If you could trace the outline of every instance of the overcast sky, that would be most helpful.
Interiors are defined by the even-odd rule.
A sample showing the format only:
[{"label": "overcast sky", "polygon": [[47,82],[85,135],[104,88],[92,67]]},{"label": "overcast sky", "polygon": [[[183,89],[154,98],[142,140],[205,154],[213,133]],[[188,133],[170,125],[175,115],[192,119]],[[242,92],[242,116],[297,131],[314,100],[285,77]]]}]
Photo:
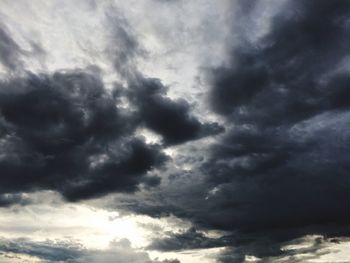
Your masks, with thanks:
[{"label": "overcast sky", "polygon": [[111,0],[0,0],[0,263],[27,263],[198,263],[283,262],[350,262],[350,131],[350,2],[346,0]]}]

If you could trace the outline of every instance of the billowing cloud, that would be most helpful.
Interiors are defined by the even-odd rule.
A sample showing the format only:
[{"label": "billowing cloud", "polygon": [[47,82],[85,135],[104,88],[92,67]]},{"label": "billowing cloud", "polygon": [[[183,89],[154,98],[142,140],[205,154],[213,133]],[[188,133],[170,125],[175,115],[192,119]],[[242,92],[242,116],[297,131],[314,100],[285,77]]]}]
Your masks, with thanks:
[{"label": "billowing cloud", "polygon": [[[233,248],[231,257],[222,258],[222,262],[243,262],[246,255],[264,258],[287,255],[282,248],[282,243],[307,235],[348,236],[350,215],[347,203],[350,191],[348,180],[349,165],[347,159],[349,148],[347,127],[349,123],[348,100],[348,63],[346,57],[349,50],[348,40],[349,30],[348,19],[350,8],[348,1],[286,1],[282,7],[272,15],[267,32],[258,37],[249,39],[244,36],[231,47],[230,62],[209,72],[212,86],[209,96],[210,107],[226,120],[227,128],[225,134],[210,146],[205,159],[200,161],[190,174],[200,173],[199,179],[180,170],[178,176],[153,197],[156,201],[135,205],[135,211],[158,216],[164,211],[191,220],[197,228],[229,231],[234,238],[228,241]],[[186,249],[199,240],[199,247],[207,246],[200,233],[191,232],[156,241],[152,246],[159,249]],[[240,15],[252,16],[261,5],[251,5],[239,9]],[[133,200],[127,206],[133,207]],[[159,202],[160,195],[164,202]]]},{"label": "billowing cloud", "polygon": [[167,145],[174,145],[183,143],[188,141],[192,141],[206,136],[213,135],[223,132],[223,128],[217,123],[202,123],[190,113],[191,108],[185,99],[180,99],[176,101],[166,97],[166,89],[158,79],[146,79],[141,77],[134,81],[131,82],[131,98],[139,108],[141,118],[145,126],[156,133],[160,134],[163,138],[164,143]]},{"label": "billowing cloud", "polygon": [[[345,0],[236,1],[198,2],[149,0],[141,2],[115,3],[111,1],[80,3],[79,14],[89,30],[81,30],[85,25],[72,14],[72,3],[50,1],[42,10],[55,10],[59,19],[49,24],[47,14],[28,31],[10,21],[11,15],[0,17],[4,22],[0,30],[0,61],[9,75],[0,78],[0,206],[4,209],[19,209],[32,202],[24,192],[30,193],[41,190],[52,190],[61,194],[68,202],[96,198],[91,204],[125,213],[150,215],[155,218],[174,216],[189,223],[182,232],[160,230],[144,246],[147,250],[166,253],[215,248],[221,248],[221,253],[215,260],[223,262],[245,262],[249,257],[267,262],[313,260],[333,251],[327,247],[343,241],[350,235],[350,210],[346,200],[350,198],[349,171],[349,65],[350,3]],[[17,239],[3,239],[0,248],[6,253],[31,255],[45,261],[88,262],[109,262],[120,248],[121,262],[153,262],[146,253],[134,250],[124,239],[104,252],[63,244]],[[59,63],[50,67],[36,66],[24,56],[34,41],[28,40],[29,32],[35,33],[37,29],[46,40],[43,46],[50,63],[60,57]],[[307,248],[288,249],[285,247],[303,244],[308,237],[315,237]],[[61,35],[72,36],[60,46],[53,42]]]},{"label": "billowing cloud", "polygon": [[21,78],[2,81],[0,100],[2,133],[1,138],[2,150],[0,167],[3,173],[1,187],[1,192],[29,191],[43,189],[49,189],[56,190],[64,194],[67,198],[74,199],[84,198],[113,191],[134,191],[145,173],[154,167],[163,163],[166,158],[157,145],[148,145],[141,139],[131,136],[137,125],[134,118],[127,113],[119,110],[112,95],[107,92],[98,76],[92,73],[78,72],[70,72],[56,73],[52,75],[31,75]]},{"label": "billowing cloud", "polygon": [[[100,196],[112,192],[134,192],[141,183],[152,186],[159,184],[160,178],[146,174],[153,169],[161,166],[168,158],[163,152],[162,145],[146,144],[145,140],[136,136],[136,129],[145,127],[162,136],[164,145],[178,144],[221,132],[222,128],[216,123],[202,123],[190,113],[191,108],[186,100],[176,101],[166,96],[166,88],[159,80],[143,77],[134,64],[133,58],[138,54],[138,43],[132,34],[127,32],[128,26],[123,19],[111,20],[113,25],[119,23],[114,33],[118,47],[108,51],[113,52],[113,60],[118,61],[114,68],[126,79],[126,85],[116,85],[115,89],[109,90],[105,87],[98,67],[92,66],[85,69],[78,69],[36,74],[29,72],[0,81],[1,142],[2,146],[0,168],[3,173],[0,190],[2,194],[47,189],[58,191],[70,200],[76,200]],[[125,107],[122,100],[127,100],[129,104]]]},{"label": "billowing cloud", "polygon": [[339,69],[348,50],[347,39],[349,28],[345,18],[350,13],[350,5],[345,1],[328,2],[324,1],[289,1],[284,7],[271,21],[271,30],[256,42],[237,46],[232,52],[232,60],[229,67],[215,69],[214,74],[213,87],[210,98],[214,108],[234,125],[222,140],[212,147],[210,160],[203,166],[207,171],[207,180],[219,189],[215,195],[222,213],[228,213],[230,220],[222,222],[213,219],[213,223],[225,229],[238,229],[249,232],[256,231],[270,232],[296,228],[297,232],[302,228],[312,226],[316,232],[321,231],[327,225],[345,223],[350,218],[343,201],[347,199],[348,192],[347,175],[348,165],[346,159],[348,149],[346,143],[348,136],[345,128],[349,120],[347,108],[350,104],[344,99],[348,91],[347,83],[348,71]]}]

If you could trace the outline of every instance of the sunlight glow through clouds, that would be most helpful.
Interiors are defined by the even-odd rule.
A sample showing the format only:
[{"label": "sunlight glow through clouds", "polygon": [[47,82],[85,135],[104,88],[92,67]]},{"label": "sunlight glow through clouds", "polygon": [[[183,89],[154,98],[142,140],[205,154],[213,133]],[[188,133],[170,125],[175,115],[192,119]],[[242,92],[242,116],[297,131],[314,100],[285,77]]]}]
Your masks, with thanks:
[{"label": "sunlight glow through clouds", "polygon": [[[134,248],[142,249],[155,236],[160,237],[147,226],[155,227],[162,231],[172,231],[176,230],[177,225],[181,227],[177,231],[181,229],[185,225],[178,224],[177,220],[155,219],[146,216],[128,215],[121,215],[115,211],[110,211],[94,207],[87,204],[72,204],[62,203],[57,196],[51,192],[36,193],[32,198],[46,200],[40,204],[36,203],[25,207],[0,208],[0,235],[5,238],[28,238],[33,241],[42,242],[46,240],[56,240],[61,241],[68,240],[76,242],[89,249],[98,249],[102,250],[108,248],[110,244],[113,240],[119,240],[125,238],[129,240]],[[198,250],[191,250],[178,253],[172,252],[161,253],[156,251],[148,251],[151,258],[154,259],[164,260],[168,258],[177,258],[183,262],[198,262],[209,263],[214,262],[213,256],[220,252],[221,249],[200,249]],[[23,255],[13,255],[12,261],[17,257],[21,260],[28,260],[28,262],[39,262],[37,259]]]},{"label": "sunlight glow through clouds", "polygon": [[11,208],[13,209],[2,208],[1,210],[6,211],[0,219],[0,231],[4,237],[18,237],[22,232],[22,237],[27,237],[35,240],[50,239],[61,239],[70,238],[83,243],[86,247],[97,248],[106,248],[111,240],[126,238],[130,240],[135,247],[142,247],[146,241],[146,233],[139,227],[138,222],[152,222],[155,221],[145,216],[128,216],[120,217],[117,212],[112,212],[102,209],[94,208],[81,204],[61,204],[53,206],[49,205],[29,205],[23,209]]}]

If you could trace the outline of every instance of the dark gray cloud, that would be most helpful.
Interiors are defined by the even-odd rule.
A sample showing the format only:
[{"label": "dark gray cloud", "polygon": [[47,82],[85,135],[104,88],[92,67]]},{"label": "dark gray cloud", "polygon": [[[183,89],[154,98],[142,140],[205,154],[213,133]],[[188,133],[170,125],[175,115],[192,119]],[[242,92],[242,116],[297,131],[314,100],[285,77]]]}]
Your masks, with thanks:
[{"label": "dark gray cloud", "polygon": [[337,67],[349,50],[348,40],[349,28],[346,17],[350,14],[350,4],[346,1],[291,1],[272,19],[270,32],[255,43],[236,47],[232,53],[231,67],[215,69],[214,74],[213,87],[210,99],[215,110],[226,117],[227,121],[235,125],[211,150],[211,158],[203,167],[208,174],[207,181],[220,188],[215,197],[223,214],[228,213],[229,220],[213,219],[211,223],[225,229],[239,229],[243,231],[268,231],[268,229],[300,228],[312,225],[320,226],[320,231],[326,224],[345,224],[350,218],[346,204],[342,201],[348,198],[349,188],[347,176],[349,169],[345,156],[349,156],[346,127],[349,120],[348,108],[349,103],[345,98],[349,90],[347,84],[348,72],[337,72]]},{"label": "dark gray cloud", "polygon": [[289,2],[271,21],[271,31],[256,43],[251,43],[247,40],[233,50],[230,66],[214,69],[213,89],[210,96],[212,105],[217,112],[226,115],[231,115],[235,121],[257,124],[259,122],[264,125],[280,125],[305,119],[327,110],[340,109],[347,106],[346,101],[341,100],[347,93],[346,83],[347,74],[333,73],[332,77],[328,76],[349,52],[347,36],[349,32],[347,21],[348,7],[346,2],[338,1],[331,3],[308,2],[307,4],[301,4],[297,1],[296,3]]},{"label": "dark gray cloud", "polygon": [[215,216],[209,216],[205,223],[216,228],[238,231],[242,235],[250,236],[256,239],[268,237],[276,242],[274,251],[267,249],[275,246],[247,246],[251,250],[245,252],[266,257],[273,255],[276,251],[282,253],[278,247],[280,242],[307,234],[348,235],[349,210],[345,200],[349,199],[349,190],[348,177],[349,167],[346,156],[349,156],[347,126],[350,120],[348,112],[349,102],[345,99],[349,91],[348,84],[349,75],[347,71],[339,72],[337,68],[349,51],[348,39],[349,29],[347,18],[350,13],[350,4],[346,1],[290,1],[278,15],[272,19],[270,32],[256,43],[236,47],[232,53],[232,63],[230,67],[215,69],[214,74],[213,87],[210,98],[214,109],[235,125],[217,145],[213,146],[210,160],[202,167],[207,173],[207,180],[219,190],[213,197]]},{"label": "dark gray cloud", "polygon": [[[125,86],[117,85],[111,92],[105,88],[97,67],[91,66],[83,70],[75,69],[58,72],[37,74],[23,71],[22,75],[0,80],[0,136],[1,150],[0,169],[3,175],[0,180],[0,194],[47,189],[58,191],[69,200],[73,201],[100,196],[112,192],[135,192],[140,184],[151,187],[157,186],[160,182],[160,178],[148,173],[164,164],[168,157],[161,151],[168,145],[178,144],[221,132],[222,128],[217,123],[202,123],[191,114],[191,108],[185,100],[175,101],[166,96],[166,88],[159,80],[145,77],[138,71],[136,61],[138,56],[142,56],[142,49],[139,45],[136,37],[125,19],[109,13],[108,17],[112,26],[112,47],[107,50],[116,70],[125,81]],[[163,145],[147,144],[144,139],[136,136],[137,130],[146,127],[163,137]],[[4,30],[3,52],[10,55],[19,48]],[[14,58],[8,59],[4,56],[7,62],[15,62]],[[127,108],[122,105],[124,100],[128,101]]]},{"label": "dark gray cloud", "polygon": [[230,247],[225,249],[223,253],[219,257],[219,261],[224,263],[233,262],[246,262],[246,255],[254,255],[258,256],[259,262],[266,263],[280,262],[285,263],[296,263],[322,261],[322,256],[339,251],[331,246],[335,242],[331,239],[326,239],[322,237],[316,237],[306,243],[301,240],[296,240],[292,242],[286,243],[283,245],[296,245],[304,244],[300,247],[295,247],[291,249],[280,250],[280,244],[276,243],[272,243],[268,240],[259,240],[256,242],[252,242],[247,246]]},{"label": "dark gray cloud", "polygon": [[124,111],[119,109],[113,96],[107,92],[98,76],[92,73],[74,71],[47,75],[29,75],[25,77],[1,82],[0,100],[1,118],[1,140],[2,146],[0,168],[2,172],[0,191],[5,192],[28,191],[44,189],[51,189],[59,191],[68,198],[73,200],[90,197],[114,191],[135,191],[144,174],[154,167],[161,165],[166,159],[159,146],[155,145],[147,145],[143,140],[132,136],[137,126],[137,118]]},{"label": "dark gray cloud", "polygon": [[107,52],[113,59],[115,69],[125,80],[127,84],[126,96],[135,106],[138,111],[140,122],[147,128],[162,136],[163,142],[166,146],[179,144],[224,132],[224,128],[217,123],[201,123],[191,112],[192,108],[185,99],[173,100],[167,96],[168,87],[164,86],[160,79],[147,77],[139,71],[137,63],[139,57],[145,56],[148,54],[139,43],[137,37],[128,23],[121,15],[116,17],[115,14],[110,14],[110,21],[112,25],[112,45]]},{"label": "dark gray cloud", "polygon": [[[198,170],[194,169],[190,173],[202,175],[188,178],[180,170],[174,180],[160,192],[148,195],[152,197],[146,203],[126,202],[126,206],[138,212],[159,216],[170,214],[191,220],[197,228],[227,230],[235,237],[231,240],[233,248],[223,262],[243,262],[245,254],[266,258],[287,255],[281,248],[284,243],[308,234],[324,235],[329,237],[349,235],[350,212],[348,203],[350,188],[348,177],[349,137],[348,128],[350,121],[348,93],[349,76],[347,56],[349,51],[349,25],[350,5],[348,1],[337,0],[333,1],[287,1],[281,10],[272,18],[269,31],[263,36],[253,40],[242,38],[232,49],[229,63],[210,72],[212,86],[209,98],[211,108],[226,119],[227,127],[225,135],[218,138],[208,151]],[[199,240],[201,245],[203,236],[194,232],[185,245],[180,242],[191,236],[187,233],[156,242],[151,245],[163,250],[173,246],[177,249],[187,249]],[[241,15],[251,16],[257,13],[251,10],[261,5],[250,5],[240,9]]]},{"label": "dark gray cloud", "polygon": [[166,96],[167,88],[163,86],[159,79],[144,78],[140,75],[137,79],[130,82],[130,95],[129,95],[138,107],[140,112],[140,117],[146,127],[155,132],[162,135],[164,143],[167,145],[172,145],[179,144],[201,138],[206,136],[213,135],[223,132],[223,127],[216,123],[202,123],[195,117],[191,115],[191,108],[185,99],[177,100],[172,100]]},{"label": "dark gray cloud", "polygon": [[[313,254],[317,258],[323,247],[322,238],[310,248],[289,252],[282,249],[290,241],[308,235],[322,235],[326,238],[350,236],[350,208],[347,201],[350,197],[349,170],[349,135],[348,128],[350,123],[349,60],[350,2],[343,0],[287,1],[273,16],[265,33],[258,36],[249,36],[244,26],[251,20],[256,20],[263,3],[241,1],[234,7],[239,9],[233,17],[235,43],[231,45],[227,65],[210,70],[209,107],[227,123],[225,133],[215,138],[215,142],[205,149],[199,144],[196,152],[184,147],[187,152],[176,160],[171,160],[162,152],[165,147],[181,144],[225,131],[218,124],[201,122],[191,113],[192,107],[186,100],[173,100],[167,96],[167,89],[158,79],[146,77],[137,68],[137,58],[143,52],[131,30],[123,19],[112,20],[118,25],[112,33],[117,46],[108,50],[115,69],[121,75],[123,82],[112,91],[107,91],[96,71],[80,70],[35,75],[28,72],[25,76],[0,81],[0,195],[0,205],[4,206],[24,202],[17,192],[50,189],[58,191],[71,201],[100,196],[112,192],[135,192],[141,183],[152,187],[160,184],[160,178],[150,175],[153,170],[162,168],[166,182],[156,189],[121,197],[117,206],[134,212],[160,217],[172,214],[191,221],[195,227],[183,233],[167,233],[167,238],[154,240],[149,248],[164,251],[175,251],[200,248],[227,247],[220,260],[224,262],[244,262],[245,256],[252,255],[261,258],[267,262],[288,257],[291,262],[298,262],[297,254]],[[0,52],[6,55],[2,60],[6,67],[15,70],[18,48],[5,30]],[[162,144],[149,144],[135,135],[139,128],[146,128],[163,137]],[[197,230],[226,230],[229,235],[219,238],[210,238]],[[130,104],[125,108],[119,105],[124,99]]]},{"label": "dark gray cloud", "polygon": [[21,238],[12,240],[2,238],[0,241],[0,251],[3,253],[9,253],[22,254],[53,262],[61,261],[66,262],[72,262],[71,260],[81,257],[83,254],[83,249],[79,245],[68,242],[58,242],[58,243],[50,241],[42,242],[34,242],[30,240]]},{"label": "dark gray cloud", "polygon": [[27,205],[31,203],[31,200],[23,194],[1,194],[0,197],[0,207],[9,207],[13,205]]},{"label": "dark gray cloud", "polygon": [[[145,175],[154,168],[161,166],[168,158],[163,154],[161,145],[146,144],[143,139],[135,137],[136,129],[144,126],[163,136],[164,144],[178,144],[222,131],[218,124],[203,124],[190,115],[190,108],[186,101],[174,101],[165,96],[165,88],[159,80],[140,78],[136,86],[131,85],[127,88],[119,87],[110,92],[106,90],[97,72],[93,70],[79,70],[35,75],[30,73],[23,77],[0,81],[1,137],[2,146],[0,165],[2,172],[0,191],[4,193],[48,189],[59,191],[69,200],[76,200],[98,196],[115,191],[124,192],[134,192],[140,183],[151,186],[157,186],[161,180],[157,177]],[[118,107],[118,101],[125,95],[131,104],[127,109]]]},{"label": "dark gray cloud", "polygon": [[219,247],[224,247],[228,245],[232,245],[232,238],[230,237],[210,238],[206,236],[201,232],[198,232],[194,227],[185,231],[177,233],[169,232],[165,233],[167,237],[156,239],[147,247],[150,249],[162,251],[177,251],[193,249],[201,249]]},{"label": "dark gray cloud", "polygon": [[73,71],[46,75],[29,75],[25,77],[1,82],[0,100],[1,118],[2,158],[0,164],[3,174],[0,188],[2,192],[29,191],[43,189],[52,189],[60,192],[69,199],[73,200],[92,197],[115,191],[135,191],[140,182],[157,186],[159,179],[144,176],[147,172],[163,163],[167,159],[159,145],[147,145],[143,140],[133,136],[135,129],[144,125],[162,136],[166,144],[178,144],[220,131],[218,124],[203,124],[189,114],[190,107],[185,101],[177,102],[163,96],[160,90],[165,89],[158,80],[144,79],[127,92],[130,100],[139,111],[134,112],[116,107],[118,95],[126,93],[117,91],[112,94],[106,91],[97,74],[81,71]]},{"label": "dark gray cloud", "polygon": [[[337,239],[320,237],[319,236],[302,239],[298,239],[286,242],[281,242],[265,237],[261,237],[258,239],[248,237],[233,235],[228,235],[215,238],[209,237],[198,231],[193,227],[185,231],[176,233],[170,232],[166,232],[166,237],[155,239],[148,248],[152,250],[165,251],[176,251],[213,248],[222,248],[223,252],[219,255],[218,259],[221,262],[246,262],[246,256],[253,255],[261,260],[258,262],[305,262],[309,260],[316,260],[327,254],[337,252],[336,248],[332,248],[332,244],[339,243],[343,241],[347,241],[347,238],[341,241]],[[283,250],[280,246],[284,246]]]}]

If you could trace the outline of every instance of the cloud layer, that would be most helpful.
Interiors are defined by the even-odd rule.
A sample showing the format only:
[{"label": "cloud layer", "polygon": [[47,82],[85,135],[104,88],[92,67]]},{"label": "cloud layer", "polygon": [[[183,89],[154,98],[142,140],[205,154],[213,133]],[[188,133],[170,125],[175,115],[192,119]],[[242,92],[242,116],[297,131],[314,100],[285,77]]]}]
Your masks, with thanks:
[{"label": "cloud layer", "polygon": [[[134,29],[126,16],[114,4],[99,6],[96,2],[88,8],[102,13],[109,32],[103,54],[89,52],[90,56],[107,57],[103,63],[91,63],[82,68],[73,67],[59,70],[31,70],[24,61],[27,53],[5,24],[0,27],[0,61],[7,75],[0,78],[0,206],[26,205],[32,202],[24,192],[51,190],[58,192],[69,202],[97,198],[109,209],[117,209],[127,213],[145,214],[157,218],[173,215],[190,223],[193,227],[180,232],[165,231],[145,245],[146,249],[164,252],[214,248],[225,248],[217,259],[221,262],[244,262],[249,255],[271,262],[277,259],[299,262],[298,254],[308,255],[310,260],[322,256],[327,246],[349,236],[350,209],[347,201],[350,197],[349,164],[349,66],[350,3],[345,0],[309,0],[248,2],[242,1],[220,1],[216,6],[225,18],[221,21],[226,30],[220,31],[216,23],[203,25],[193,18],[176,25],[179,40],[170,41],[167,25],[177,24],[177,19],[171,22],[149,20],[133,22],[141,28]],[[83,262],[112,262],[115,248],[122,262],[153,262],[146,253],[133,250],[129,243],[121,241],[106,252],[57,244],[18,239],[12,240],[3,239],[0,246],[2,252],[32,255],[46,261]],[[146,73],[156,69],[157,64],[147,71],[147,62],[162,53],[165,61],[175,59],[171,67],[175,67],[177,74],[195,49],[199,50],[191,59],[184,67],[194,67],[195,74],[179,94],[174,91],[174,86],[163,81],[164,74],[150,76]],[[150,1],[141,8],[162,7],[164,12],[171,6],[182,18],[187,6],[185,1]],[[227,49],[224,57],[214,62],[215,55],[206,54],[211,47],[219,49],[214,39],[219,39]],[[311,245],[306,249],[286,250],[285,246],[316,236]],[[31,42],[30,50],[42,50],[42,54],[53,52]],[[186,76],[179,75],[179,83],[186,83]],[[170,46],[163,50],[161,38]],[[208,4],[206,13],[215,6]],[[192,33],[197,41],[190,41]],[[175,96],[182,93],[190,96]],[[105,200],[114,200],[106,205]],[[194,93],[189,87],[199,91]]]},{"label": "cloud layer", "polygon": [[126,239],[111,242],[110,247],[105,250],[90,250],[85,248],[81,245],[70,241],[64,241],[58,242],[49,240],[37,242],[26,239],[8,240],[10,239],[0,239],[0,253],[12,253],[6,257],[22,260],[21,255],[29,256],[35,259],[43,260],[43,262],[62,262],[77,263],[81,262],[102,263],[100,262],[109,263],[121,262],[126,263],[181,263],[177,260],[164,260],[166,261],[151,260],[147,253],[137,250],[132,248],[130,242]]},{"label": "cloud layer", "polygon": [[[229,231],[234,237],[216,240],[208,239],[195,232],[178,235],[155,241],[151,247],[162,250],[186,249],[195,243],[194,247],[229,246],[241,248],[231,250],[232,256],[222,260],[226,262],[242,262],[247,254],[263,258],[286,254],[282,249],[282,243],[307,235],[348,236],[350,215],[346,201],[349,197],[348,163],[347,158],[349,152],[347,127],[349,123],[348,80],[347,62],[349,25],[348,20],[350,6],[347,1],[287,1],[271,19],[268,32],[254,40],[244,37],[244,28],[237,28],[235,32],[242,32],[241,39],[232,46],[229,63],[209,72],[212,85],[209,96],[210,106],[227,121],[226,133],[213,144],[205,154],[206,159],[197,164],[199,169],[191,172],[204,175],[199,182],[193,182],[184,175],[178,177],[178,184],[194,184],[176,189],[177,184],[164,188],[160,194],[166,200],[162,205],[149,203],[135,206],[136,211],[158,216],[165,212],[189,219],[199,228]],[[243,6],[237,13],[243,16],[255,15],[254,8],[262,8],[258,5]]]}]

